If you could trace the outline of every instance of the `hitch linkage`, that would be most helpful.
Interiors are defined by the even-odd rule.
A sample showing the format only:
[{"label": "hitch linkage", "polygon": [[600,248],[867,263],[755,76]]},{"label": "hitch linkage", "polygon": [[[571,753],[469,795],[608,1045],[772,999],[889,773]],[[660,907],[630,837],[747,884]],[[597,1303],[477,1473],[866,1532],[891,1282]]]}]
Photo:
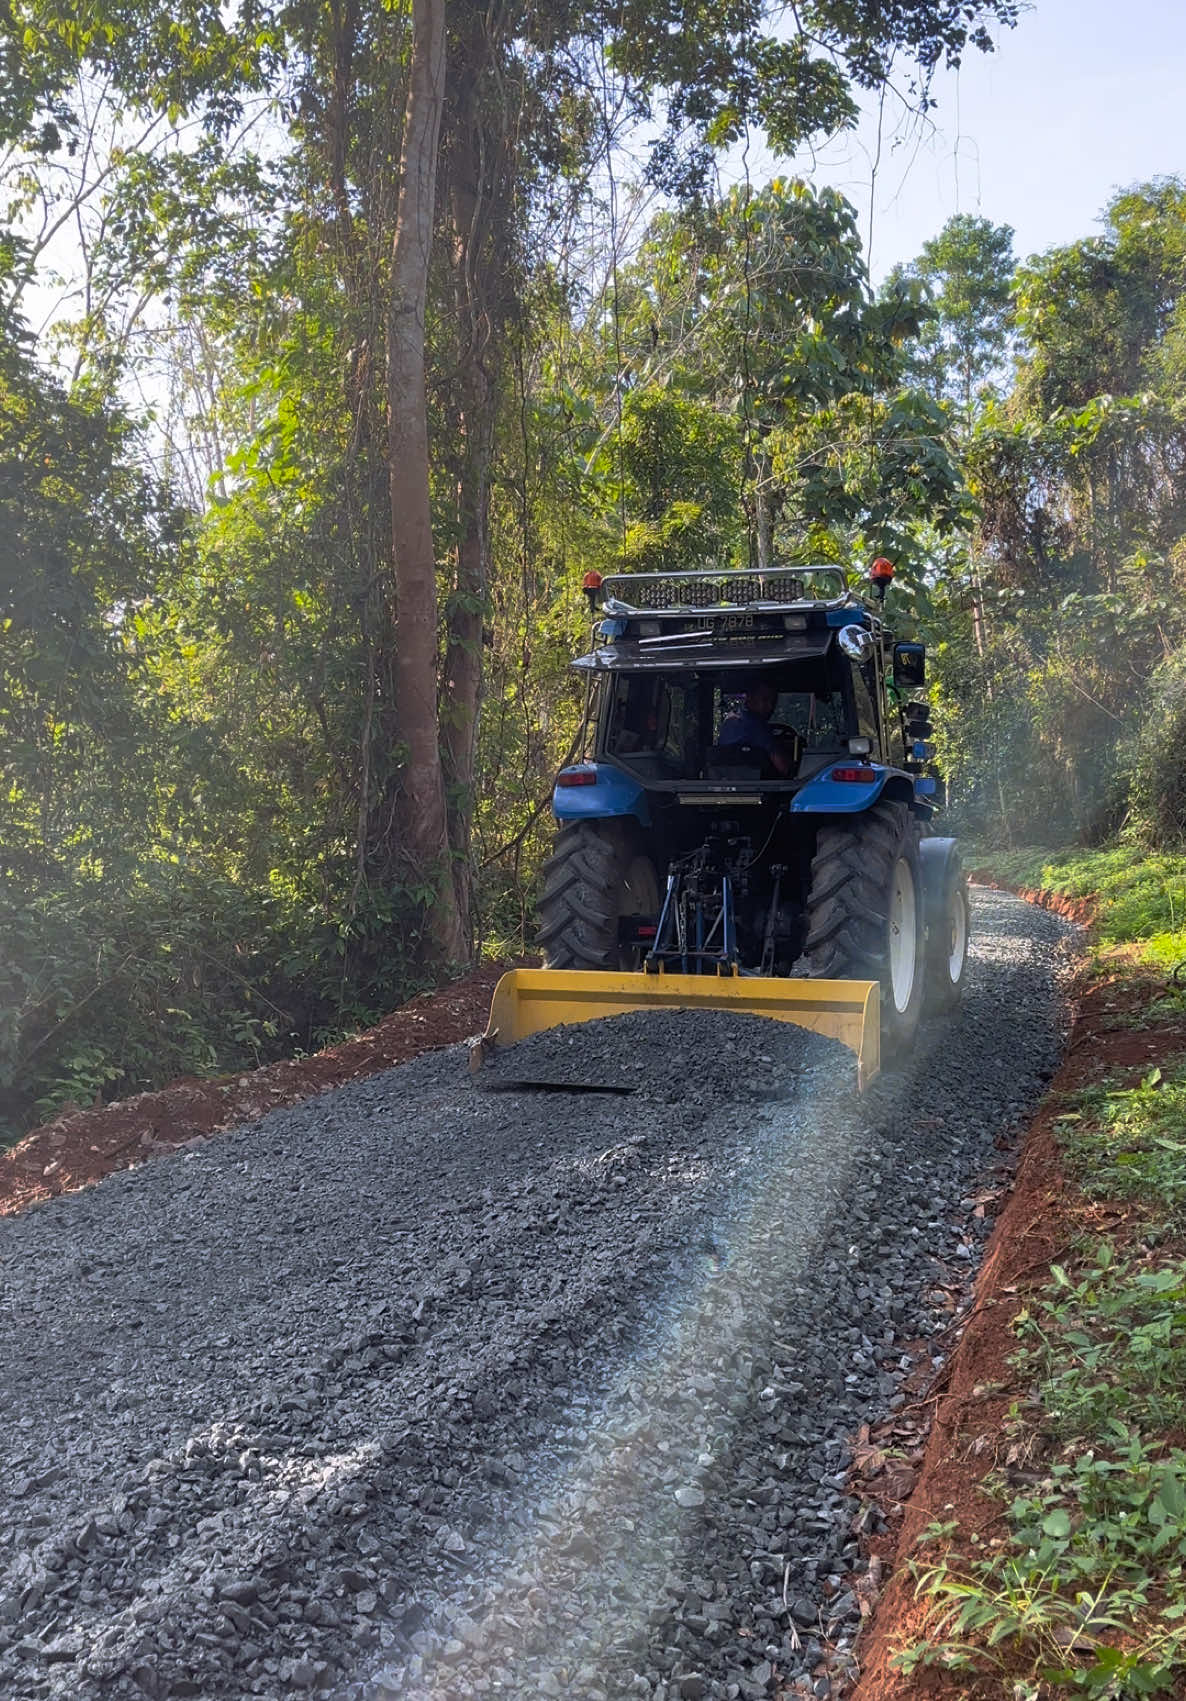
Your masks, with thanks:
[{"label": "hitch linkage", "polygon": [[711,841],[690,854],[673,862],[667,875],[666,888],[652,947],[644,959],[644,970],[653,974],[665,968],[687,973],[735,975],[740,972],[733,884],[739,872],[744,879],[744,852],[739,865],[731,867],[721,856],[719,847]]}]

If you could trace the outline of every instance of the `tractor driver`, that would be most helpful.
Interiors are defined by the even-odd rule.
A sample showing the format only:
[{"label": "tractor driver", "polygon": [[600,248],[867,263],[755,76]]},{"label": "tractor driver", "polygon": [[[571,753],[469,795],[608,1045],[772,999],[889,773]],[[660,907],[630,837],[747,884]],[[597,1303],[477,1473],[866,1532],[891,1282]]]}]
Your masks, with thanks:
[{"label": "tractor driver", "polygon": [[792,729],[772,726],[771,719],[779,697],[776,688],[770,681],[756,681],[746,692],[743,709],[732,713],[722,721],[718,742],[722,746],[750,746],[762,752],[780,778],[789,778],[797,764],[797,739]]}]

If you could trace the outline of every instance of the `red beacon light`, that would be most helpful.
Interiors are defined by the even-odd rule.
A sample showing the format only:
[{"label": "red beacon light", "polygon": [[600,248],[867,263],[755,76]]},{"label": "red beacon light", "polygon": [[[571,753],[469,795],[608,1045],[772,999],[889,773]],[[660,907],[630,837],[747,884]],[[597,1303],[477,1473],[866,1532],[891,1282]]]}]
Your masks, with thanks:
[{"label": "red beacon light", "polygon": [[597,570],[589,570],[583,577],[582,588],[585,595],[588,600],[591,611],[595,610],[602,587],[602,576]]},{"label": "red beacon light", "polygon": [[884,601],[886,593],[895,575],[894,565],[887,558],[878,556],[872,563],[870,570],[870,578],[875,593],[880,601]]}]

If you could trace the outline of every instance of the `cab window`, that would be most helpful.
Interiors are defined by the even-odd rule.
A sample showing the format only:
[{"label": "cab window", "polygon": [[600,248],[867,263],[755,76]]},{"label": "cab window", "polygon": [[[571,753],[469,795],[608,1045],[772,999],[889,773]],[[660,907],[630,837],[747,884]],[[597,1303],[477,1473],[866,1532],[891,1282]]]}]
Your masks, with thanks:
[{"label": "cab window", "polygon": [[668,677],[624,674],[614,681],[607,731],[607,751],[641,773],[654,778],[680,778],[696,772],[698,763],[697,716],[698,694],[694,683]]},{"label": "cab window", "polygon": [[852,685],[858,726],[860,734],[869,737],[873,742],[873,749],[877,750],[878,740],[878,723],[871,682],[865,669],[854,665],[851,670]]}]

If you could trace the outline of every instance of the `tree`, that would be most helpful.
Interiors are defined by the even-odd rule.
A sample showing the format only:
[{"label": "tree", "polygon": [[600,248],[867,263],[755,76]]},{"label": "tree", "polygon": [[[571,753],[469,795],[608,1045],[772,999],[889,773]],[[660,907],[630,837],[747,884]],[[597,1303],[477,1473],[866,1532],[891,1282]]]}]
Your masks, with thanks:
[{"label": "tree", "polygon": [[[757,191],[737,189],[712,209],[660,214],[618,284],[618,312],[598,322],[590,344],[600,359],[583,378],[597,397],[605,424],[592,456],[625,476],[626,535],[606,540],[624,564],[686,559],[688,551],[714,549],[767,568],[777,557],[843,556],[855,543],[900,554],[919,522],[962,523],[963,511],[943,411],[918,393],[898,394],[903,376],[902,340],[917,327],[917,313],[899,299],[871,300],[853,208],[832,190],[814,191],[801,181],[777,179]],[[613,385],[619,346],[628,379],[623,398]]]},{"label": "tree", "polygon": [[1097,835],[1117,825],[1134,804],[1166,820],[1142,769],[1132,790],[1131,753],[1154,673],[1186,631],[1177,587],[1186,554],[1186,427],[1177,379],[1180,325],[1186,320],[1186,187],[1170,178],[1127,190],[1104,209],[1103,234],[1047,252],[1018,269],[1013,292],[1016,365],[1012,390],[1002,398],[981,397],[962,441],[963,459],[978,515],[972,559],[952,562],[943,591],[946,644],[938,651],[946,736],[958,757],[964,795],[978,827],[1014,835],[1041,821],[1045,833]]},{"label": "tree", "polygon": [[1029,351],[1022,368],[1021,398],[1027,406],[1043,409],[1079,408],[1100,395],[1130,395],[1154,386],[1173,371],[1183,322],[1182,280],[1186,257],[1186,182],[1166,177],[1115,196],[1102,214],[1103,234],[1049,251],[1020,267],[1016,281],[1017,322]]},{"label": "tree", "polygon": [[[195,540],[124,614],[122,592],[68,599],[67,629],[139,647],[140,670],[114,669],[147,735],[133,773],[141,805],[107,841],[106,868],[125,868],[134,934],[109,944],[134,962],[114,1002],[177,1035],[169,1055],[199,1067],[362,1021],[466,951],[491,912],[492,874],[475,887],[474,817],[483,862],[514,868],[518,922],[549,772],[573,741],[579,710],[564,672],[584,612],[573,584],[587,558],[665,562],[801,545],[804,517],[793,505],[805,452],[840,549],[853,527],[806,419],[816,401],[844,418],[844,478],[898,433],[892,485],[908,513],[925,504],[910,443],[934,446],[916,416],[907,428],[862,363],[887,346],[848,256],[820,295],[803,265],[789,305],[767,292],[762,261],[739,292],[738,232],[790,279],[789,246],[810,244],[834,215],[816,205],[732,207],[724,228],[707,191],[712,151],[759,124],[784,148],[853,116],[852,90],[883,80],[891,56],[911,61],[920,103],[934,65],[987,42],[985,23],[1012,20],[1009,0],[815,1],[793,20],[763,0],[613,0],[609,6],[466,0],[389,8],[359,0],[142,5],[134,18],[100,1],[79,19],[15,0],[0,15],[6,71],[0,128],[25,206],[77,217],[87,250],[81,297],[61,329],[75,360],[73,401],[102,410],[135,388],[168,411],[139,451],[190,471]],[[672,259],[685,289],[709,288],[718,316],[695,313],[695,346],[661,325],[666,377],[641,345],[650,335],[641,280],[622,320],[639,349],[606,341],[607,305],[630,265],[604,191],[660,117],[646,177],[675,199],[697,254]],[[94,774],[118,770],[115,722],[98,722],[86,751]],[[94,915],[62,873],[54,913]],[[594,375],[588,386],[563,382],[574,341]],[[69,738],[46,744],[46,786],[73,748]],[[801,321],[815,300],[829,328],[814,349]],[[91,987],[71,969],[63,991],[92,1013]],[[32,258],[26,230],[3,244],[14,265]],[[157,1066],[148,1046],[137,1048],[136,1083]],[[855,289],[852,323],[827,293]]]},{"label": "tree", "polygon": [[[1010,345],[1014,267],[1011,229],[971,215],[954,215],[912,264],[894,269],[882,291],[885,302],[924,303],[906,365],[911,377],[951,414],[958,442],[964,450],[983,410],[1005,378]],[[963,578],[971,611],[976,652],[983,664],[988,626],[978,537],[971,536],[964,556],[949,561],[947,570]],[[991,696],[991,681],[985,680],[986,693]]]},{"label": "tree", "polygon": [[852,127],[859,113],[852,91],[885,88],[895,69],[904,69],[920,106],[927,107],[932,73],[939,64],[957,67],[968,48],[992,51],[991,23],[1012,26],[1020,10],[1015,0],[862,0],[812,0],[790,9],[761,0],[620,0],[610,13],[613,63],[638,86],[643,101],[660,97],[667,127],[652,149],[650,176],[681,197],[701,189],[714,150],[741,137],[750,125],[762,129],[777,152],[790,154],[812,135]]},{"label": "tree", "polygon": [[391,269],[387,345],[388,443],[396,601],[395,681],[397,725],[408,755],[402,773],[397,820],[410,880],[427,883],[430,891],[426,928],[432,956],[442,963],[462,961],[467,953],[448,863],[450,853],[437,706],[437,602],[431,500],[424,348],[426,298],[434,225],[437,148],[444,94],[445,54],[445,0],[414,0],[412,45]]},{"label": "tree", "polygon": [[911,283],[919,283],[931,309],[911,352],[910,371],[937,401],[945,401],[958,409],[960,430],[965,434],[972,428],[982,388],[1002,379],[1009,351],[1014,262],[1011,228],[973,215],[958,214],[950,218],[937,237],[925,243],[917,260],[892,271],[882,293],[887,299],[903,294]]}]

